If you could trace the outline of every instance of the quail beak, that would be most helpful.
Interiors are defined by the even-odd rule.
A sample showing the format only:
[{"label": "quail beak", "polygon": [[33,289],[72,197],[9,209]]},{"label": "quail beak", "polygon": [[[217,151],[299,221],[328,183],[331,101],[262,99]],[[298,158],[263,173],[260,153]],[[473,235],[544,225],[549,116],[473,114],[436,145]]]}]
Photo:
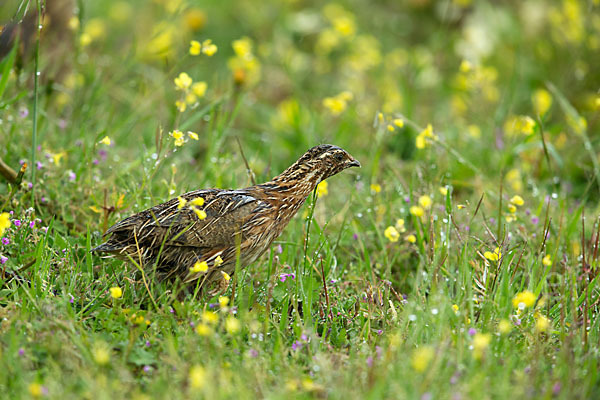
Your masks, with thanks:
[{"label": "quail beak", "polygon": [[348,162],[347,161],[346,168],[353,167],[361,167],[361,165],[359,161],[353,158]]}]

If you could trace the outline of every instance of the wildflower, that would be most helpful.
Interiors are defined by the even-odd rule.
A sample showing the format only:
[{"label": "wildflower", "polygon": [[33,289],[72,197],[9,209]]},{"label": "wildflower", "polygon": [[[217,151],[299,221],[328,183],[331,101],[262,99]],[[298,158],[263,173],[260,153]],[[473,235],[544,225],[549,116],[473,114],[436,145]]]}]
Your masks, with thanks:
[{"label": "wildflower", "polygon": [[447,196],[448,191],[448,187],[446,186],[441,186],[443,187],[439,187],[439,189],[438,189],[441,195],[445,197],[446,196]]},{"label": "wildflower", "polygon": [[394,129],[394,125],[391,125],[391,124],[387,126],[388,131],[393,132],[394,132],[395,128]]},{"label": "wildflower", "polygon": [[470,72],[473,68],[473,67],[472,63],[467,60],[462,60],[462,61],[459,67],[460,72],[465,73],[466,73]]},{"label": "wildflower", "polygon": [[430,197],[426,195],[422,195],[418,200],[419,203],[421,207],[425,208],[423,209],[428,209],[431,207],[432,201]]},{"label": "wildflower", "polygon": [[223,271],[220,271],[222,275],[224,280],[227,281],[229,281],[231,278],[229,274]]},{"label": "wildflower", "polygon": [[220,307],[226,307],[229,303],[229,298],[225,296],[220,296],[218,300],[219,300],[219,303]]},{"label": "wildflower", "polygon": [[206,371],[202,366],[196,365],[190,368],[189,374],[188,378],[191,389],[201,389],[205,385],[206,381]]},{"label": "wildflower", "polygon": [[76,180],[76,174],[72,171],[68,171],[68,178],[70,182],[72,182]]},{"label": "wildflower", "polygon": [[410,243],[416,243],[416,239],[417,240],[415,235],[414,234],[410,234],[406,236],[405,239],[407,241]]},{"label": "wildflower", "polygon": [[174,143],[176,147],[184,146],[182,145],[185,143],[185,139],[184,135],[181,131],[177,130],[175,130],[169,133],[169,135],[175,139],[175,142]]},{"label": "wildflower", "polygon": [[15,219],[12,221],[15,226],[16,227],[20,227],[22,225],[22,221],[18,219]]},{"label": "wildflower", "polygon": [[200,220],[204,220],[207,216],[206,212],[203,210],[197,209],[196,207],[192,206],[191,207],[192,211],[194,211],[194,212]]},{"label": "wildflower", "polygon": [[8,257],[4,256],[5,255],[0,255],[0,264],[4,264],[8,261]]},{"label": "wildflower", "polygon": [[547,267],[551,266],[553,262],[551,256],[548,254],[544,256],[542,260],[542,264]]},{"label": "wildflower", "polygon": [[0,236],[4,235],[5,230],[9,228],[11,226],[10,215],[9,213],[5,212],[0,214]]},{"label": "wildflower", "polygon": [[110,146],[112,144],[112,140],[107,136],[106,136],[98,143],[104,144],[108,146]]},{"label": "wildflower", "polygon": [[550,320],[546,317],[542,315],[539,315],[536,320],[535,327],[537,332],[546,332],[549,328],[551,324],[550,325]]},{"label": "wildflower", "polygon": [[223,258],[222,260],[221,256],[217,256],[215,259],[214,263],[214,267],[218,267],[219,266],[222,264],[223,264]]},{"label": "wildflower", "polygon": [[510,204],[511,203],[517,206],[521,206],[524,205],[524,201],[522,197],[518,195],[514,195],[510,200]]},{"label": "wildflower", "polygon": [[190,201],[190,205],[191,204],[195,206],[200,206],[204,205],[205,202],[203,198],[201,197],[196,197]]},{"label": "wildflower", "polygon": [[509,204],[508,207],[508,211],[511,213],[515,213],[517,209],[515,205],[513,204]]},{"label": "wildflower", "polygon": [[504,129],[508,135],[514,135],[518,134],[531,135],[534,131],[536,124],[535,120],[528,116],[511,116],[504,124]]},{"label": "wildflower", "polygon": [[499,247],[496,247],[493,252],[489,252],[489,251],[484,252],[484,257],[489,260],[497,262],[502,256],[502,253]]},{"label": "wildflower", "polygon": [[409,210],[411,214],[417,217],[422,217],[424,214],[424,209],[420,206],[411,206]]},{"label": "wildflower", "polygon": [[99,365],[105,365],[109,363],[110,359],[110,354],[109,349],[108,349],[106,344],[102,343],[97,343],[94,347],[92,351],[92,355],[94,359],[95,362]]},{"label": "wildflower", "polygon": [[207,83],[203,81],[199,81],[199,82],[194,83],[191,88],[194,95],[198,97],[204,97],[207,89]]},{"label": "wildflower", "polygon": [[197,31],[201,29],[205,24],[207,18],[205,12],[200,9],[196,8],[190,8],[185,11],[183,16],[184,18],[184,22],[188,29],[192,31]]},{"label": "wildflower", "polygon": [[543,89],[538,89],[533,93],[532,97],[532,101],[534,109],[537,115],[541,116],[545,115],[550,108],[552,104],[552,97],[549,92]]},{"label": "wildflower", "polygon": [[28,385],[28,391],[32,398],[38,398],[44,395],[45,388],[41,385],[39,383],[33,382]]},{"label": "wildflower", "polygon": [[182,209],[187,204],[187,200],[181,197],[178,197],[178,204],[177,208],[180,209]]},{"label": "wildflower", "polygon": [[184,112],[187,108],[187,103],[184,101],[180,100],[176,100],[175,104],[179,112]]},{"label": "wildflower", "polygon": [[397,219],[396,222],[395,226],[400,233],[404,233],[406,231],[404,219],[400,218],[401,219]]},{"label": "wildflower", "polygon": [[200,262],[196,262],[193,267],[189,268],[192,273],[196,273],[205,272],[208,270],[208,265],[206,261],[202,261]]},{"label": "wildflower", "polygon": [[206,323],[214,325],[215,324],[218,322],[218,316],[215,312],[209,311],[204,311],[202,315],[202,318]]},{"label": "wildflower", "polygon": [[199,139],[199,138],[198,134],[194,132],[189,131],[187,132],[189,137],[194,140],[198,141]]},{"label": "wildflower", "polygon": [[388,226],[385,230],[384,233],[385,237],[391,242],[397,242],[398,240],[400,235],[396,228],[392,226]]},{"label": "wildflower", "polygon": [[475,125],[472,124],[472,125],[467,126],[467,132],[471,137],[475,139],[479,139],[481,136],[481,129],[479,126]]},{"label": "wildflower", "polygon": [[326,97],[323,101],[323,106],[329,110],[332,115],[336,116],[340,114],[346,110],[349,101],[353,100],[353,94],[348,91],[344,91],[335,96],[331,97]]},{"label": "wildflower", "polygon": [[432,347],[428,346],[424,346],[416,349],[413,353],[411,360],[411,365],[416,371],[421,373],[425,371],[434,357],[434,351]]},{"label": "wildflower", "polygon": [[454,304],[453,303],[452,308],[453,310],[456,315],[460,314],[459,313],[459,309],[458,305]]},{"label": "wildflower", "polygon": [[508,320],[504,319],[503,319],[499,321],[498,326],[498,331],[502,334],[509,334],[512,329],[512,325]]},{"label": "wildflower", "polygon": [[437,135],[433,134],[433,129],[431,124],[428,124],[426,128],[421,131],[417,136],[416,140],[415,145],[418,149],[424,149],[430,141],[434,141],[437,140]]},{"label": "wildflower", "polygon": [[240,329],[240,324],[239,320],[232,316],[230,316],[226,319],[225,324],[225,328],[228,333],[233,335],[233,334],[237,333]]},{"label": "wildflower", "polygon": [[218,48],[215,44],[213,44],[211,39],[208,39],[202,42],[202,53],[210,57],[211,56],[213,55],[217,52]]},{"label": "wildflower", "polygon": [[191,40],[190,43],[189,53],[194,56],[199,55],[201,51],[201,47],[202,47],[200,42],[195,40]]},{"label": "wildflower", "polygon": [[326,196],[328,193],[328,185],[327,181],[323,180],[318,184],[316,188],[317,196],[319,197]]},{"label": "wildflower", "polygon": [[513,307],[522,310],[527,307],[531,307],[535,304],[536,296],[530,291],[526,290],[517,294],[512,301]]},{"label": "wildflower", "polygon": [[374,183],[370,185],[371,192],[375,194],[380,193],[381,191],[381,185],[376,183]]},{"label": "wildflower", "polygon": [[401,128],[404,126],[404,120],[400,118],[396,118],[395,120],[394,118],[392,122],[396,127]]},{"label": "wildflower", "polygon": [[491,341],[491,335],[488,333],[476,333],[473,337],[473,354],[475,359],[480,359],[483,355],[484,351],[486,350],[489,345]]},{"label": "wildflower", "polygon": [[203,336],[207,336],[211,334],[212,333],[212,329],[209,325],[202,323],[201,323],[196,326],[195,331],[198,335]]},{"label": "wildflower", "polygon": [[115,299],[122,297],[122,289],[119,287],[111,287],[109,290],[111,297]]},{"label": "wildflower", "polygon": [[6,237],[2,238],[2,244],[5,245],[9,245],[10,243],[10,239]]},{"label": "wildflower", "polygon": [[181,72],[178,77],[175,78],[174,81],[177,90],[181,90],[186,91],[191,87],[192,83],[193,82],[191,77],[186,73],[185,72]]}]

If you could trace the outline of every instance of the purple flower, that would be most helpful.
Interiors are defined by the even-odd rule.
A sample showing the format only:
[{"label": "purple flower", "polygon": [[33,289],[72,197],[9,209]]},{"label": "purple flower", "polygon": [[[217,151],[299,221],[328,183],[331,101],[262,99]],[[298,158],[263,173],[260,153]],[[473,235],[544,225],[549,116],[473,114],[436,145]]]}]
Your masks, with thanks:
[{"label": "purple flower", "polygon": [[560,382],[556,382],[553,386],[552,391],[553,395],[555,395],[555,396],[559,394],[561,390],[561,384]]},{"label": "purple flower", "polygon": [[76,175],[73,171],[69,171],[68,176],[69,181],[72,182],[76,180]]},{"label": "purple flower", "polygon": [[496,221],[495,218],[491,217],[490,219],[489,217],[489,223],[493,225],[493,223],[494,225]]},{"label": "purple flower", "polygon": [[410,198],[409,196],[405,196],[404,199],[404,200],[406,203],[410,203]]},{"label": "purple flower", "polygon": [[471,327],[472,328],[469,328],[468,332],[469,336],[474,336],[477,332],[475,328]]},{"label": "purple flower", "polygon": [[9,245],[10,243],[10,239],[5,237],[3,238],[2,239],[2,244],[5,245]]},{"label": "purple flower", "polygon": [[514,322],[515,325],[517,326],[521,325],[521,319],[516,319]]},{"label": "purple flower", "polygon": [[150,347],[151,346],[151,342],[148,340],[146,340],[145,345],[146,347]]},{"label": "purple flower", "polygon": [[250,349],[248,352],[249,356],[253,358],[256,358],[258,355],[258,351],[254,349]]},{"label": "purple flower", "polygon": [[380,335],[382,335],[383,331],[384,330],[379,329],[378,331],[377,329],[377,334]]},{"label": "purple flower", "polygon": [[92,165],[98,165],[100,161],[97,159],[93,159],[92,163],[94,164]]},{"label": "purple flower", "polygon": [[19,348],[18,353],[18,355],[22,357],[23,356],[25,355],[25,350],[23,348]]},{"label": "purple flower", "polygon": [[45,233],[47,233],[48,229],[48,227],[43,227],[39,229]]},{"label": "purple flower", "polygon": [[46,197],[44,196],[41,197],[41,202],[44,203],[48,202],[47,201]]},{"label": "purple flower", "polygon": [[278,243],[276,250],[276,251],[278,254],[282,254],[283,250],[281,245],[279,244]]},{"label": "purple flower", "polygon": [[309,341],[308,340],[308,336],[307,335],[303,333],[301,336],[301,340],[305,342]]},{"label": "purple flower", "polygon": [[33,188],[33,184],[30,182],[28,182],[27,185],[28,189],[32,189]]},{"label": "purple flower", "polygon": [[63,130],[65,129],[67,125],[67,121],[64,119],[60,119],[58,122],[58,124],[59,128]]},{"label": "purple flower", "polygon": [[292,350],[296,351],[297,350],[301,349],[303,345],[300,341],[295,341],[292,345]]},{"label": "purple flower", "polygon": [[39,161],[36,161],[36,168],[39,170],[43,168],[43,163]]},{"label": "purple flower", "polygon": [[98,156],[100,157],[101,161],[106,161],[108,152],[104,149],[102,148],[98,150]]},{"label": "purple flower", "polygon": [[143,370],[145,373],[149,373],[153,370],[152,369],[149,365],[145,365],[143,368]]},{"label": "purple flower", "polygon": [[20,220],[16,219],[14,220],[13,221],[13,222],[16,227],[20,227],[22,223]]},{"label": "purple flower", "polygon": [[29,112],[27,108],[23,107],[19,109],[19,117],[22,118],[26,118],[29,114]]},{"label": "purple flower", "polygon": [[4,264],[8,261],[8,257],[6,257],[2,255],[0,255],[0,264]]},{"label": "purple flower", "polygon": [[35,224],[35,220],[31,221],[29,224],[29,228],[34,228]]},{"label": "purple flower", "polygon": [[421,396],[421,400],[432,400],[433,397],[431,393],[430,392],[426,392]]},{"label": "purple flower", "polygon": [[294,273],[285,273],[281,274],[279,279],[280,279],[281,282],[285,282],[288,277],[295,279],[296,277]]},{"label": "purple flower", "polygon": [[192,321],[189,322],[190,327],[194,328],[195,327],[195,323]]},{"label": "purple flower", "polygon": [[355,232],[353,235],[353,240],[358,240],[358,236]]},{"label": "purple flower", "polygon": [[536,225],[539,223],[539,218],[537,216],[534,216],[531,218],[531,222]]},{"label": "purple flower", "polygon": [[367,365],[370,367],[374,366],[373,365],[373,357],[371,356],[369,356],[366,361]]}]

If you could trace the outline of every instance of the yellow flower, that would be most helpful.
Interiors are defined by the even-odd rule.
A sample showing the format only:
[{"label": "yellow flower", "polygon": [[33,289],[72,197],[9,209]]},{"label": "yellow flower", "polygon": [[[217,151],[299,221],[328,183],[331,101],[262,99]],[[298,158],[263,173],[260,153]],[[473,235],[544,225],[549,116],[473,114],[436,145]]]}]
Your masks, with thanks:
[{"label": "yellow flower", "polygon": [[206,380],[206,373],[204,367],[197,365],[195,365],[190,368],[188,379],[189,381],[190,388],[195,389],[200,389],[205,386]]},{"label": "yellow flower", "polygon": [[0,236],[4,235],[5,230],[9,228],[11,225],[10,214],[6,212],[4,212],[0,214]]},{"label": "yellow flower", "polygon": [[498,326],[498,331],[502,334],[509,334],[512,329],[512,325],[509,320],[503,319],[499,321]]},{"label": "yellow flower", "polygon": [[[197,101],[197,97],[194,93],[188,92],[187,92],[185,96],[185,103],[188,104],[193,104]],[[184,107],[183,111],[180,110],[180,112],[186,111],[184,106],[183,109]],[[177,106],[177,102],[176,100],[176,104]]]},{"label": "yellow flower", "polygon": [[209,311],[204,311],[202,315],[202,318],[206,323],[214,325],[215,324],[218,322],[218,316],[215,312]]},{"label": "yellow flower", "polygon": [[177,208],[180,209],[182,209],[187,204],[187,200],[181,197],[178,197],[178,204]]},{"label": "yellow flower", "polygon": [[225,327],[226,331],[230,334],[234,334],[238,332],[240,329],[240,324],[239,320],[232,316],[230,316],[226,319],[225,323]]},{"label": "yellow flower", "polygon": [[426,195],[422,195],[418,200],[419,203],[421,207],[425,208],[423,209],[428,209],[431,207],[432,201],[430,197]]},{"label": "yellow flower", "polygon": [[385,229],[384,234],[387,239],[392,242],[397,242],[399,238],[400,235],[396,228],[392,226],[389,226]]},{"label": "yellow flower", "polygon": [[176,100],[175,104],[179,112],[184,112],[187,108],[187,103],[184,101],[180,100]]},{"label": "yellow flower", "polygon": [[184,142],[185,144],[185,139],[184,135],[181,131],[177,130],[175,130],[169,133],[169,135],[173,137],[175,140],[174,144],[178,147],[183,146]]},{"label": "yellow flower", "polygon": [[548,254],[543,257],[542,262],[543,265],[548,267],[552,265],[553,262],[551,256]]},{"label": "yellow flower", "polygon": [[194,213],[195,213],[200,220],[204,220],[207,216],[206,212],[203,210],[197,209],[196,207],[192,206],[190,207]]},{"label": "yellow flower", "polygon": [[112,143],[111,139],[107,136],[106,136],[98,143],[104,144],[108,146],[110,146]]},{"label": "yellow flower", "polygon": [[404,219],[400,218],[401,219],[397,219],[395,226],[400,233],[404,233],[406,230],[405,226],[405,222]]},{"label": "yellow flower", "polygon": [[452,308],[454,312],[454,313],[458,315],[459,313],[459,306],[455,304],[454,305],[453,303]]},{"label": "yellow flower", "polygon": [[197,31],[201,29],[205,25],[207,17],[205,13],[201,9],[195,8],[190,8],[185,11],[183,16],[185,25],[192,31]]},{"label": "yellow flower", "polygon": [[220,296],[218,300],[219,302],[220,307],[226,307],[229,303],[229,298],[225,296]]},{"label": "yellow flower", "polygon": [[195,206],[200,206],[204,205],[205,201],[202,197],[196,197],[190,201],[190,205],[191,204]]},{"label": "yellow flower", "polygon": [[459,67],[460,72],[465,73],[467,73],[471,71],[473,67],[472,63],[467,60],[462,60],[462,61]]},{"label": "yellow flower", "polygon": [[33,382],[28,385],[28,390],[30,395],[35,398],[41,397],[44,393],[43,392],[42,384],[41,386],[39,383]]},{"label": "yellow flower", "polygon": [[417,217],[422,217],[424,214],[424,209],[420,206],[411,206],[409,210],[411,214]]},{"label": "yellow flower", "polygon": [[405,237],[405,240],[411,243],[416,243],[416,239],[417,240],[415,235],[414,234],[410,234]]},{"label": "yellow flower", "polygon": [[541,116],[545,115],[550,108],[552,104],[553,99],[549,92],[543,89],[538,89],[533,93],[532,97],[532,101],[534,109],[537,115]]},{"label": "yellow flower", "polygon": [[191,87],[192,83],[193,82],[191,77],[186,73],[185,72],[181,72],[178,77],[177,76],[174,80],[177,90],[181,90],[186,91]]},{"label": "yellow flower", "polygon": [[316,190],[318,198],[319,197],[326,196],[328,193],[328,185],[327,181],[322,181],[317,185]]},{"label": "yellow flower", "polygon": [[190,55],[196,56],[200,54],[201,50],[201,44],[200,42],[195,40],[191,40],[190,42],[190,46],[189,51]]},{"label": "yellow flower", "polygon": [[207,336],[211,334],[212,332],[212,328],[208,325],[203,323],[199,323],[196,327],[195,330],[198,335],[203,336]]},{"label": "yellow flower", "polygon": [[420,135],[419,134],[416,138],[415,143],[416,148],[419,149],[424,149],[426,146],[426,142],[424,136]]},{"label": "yellow flower", "polygon": [[509,204],[508,207],[508,211],[511,213],[515,213],[517,209],[515,205],[513,204]]},{"label": "yellow flower", "polygon": [[491,341],[491,335],[488,333],[476,333],[473,337],[473,354],[476,359],[480,359],[483,355],[484,352],[488,347]]},{"label": "yellow flower", "polygon": [[94,359],[95,362],[99,365],[105,365],[109,363],[110,359],[110,353],[108,348],[106,344],[101,342],[102,343],[97,343],[94,347],[92,351],[92,355]]},{"label": "yellow flower", "polygon": [[418,348],[413,352],[411,360],[411,364],[414,370],[421,373],[425,371],[434,357],[434,351],[432,347],[428,346],[424,346]]},{"label": "yellow flower", "polygon": [[524,205],[524,201],[522,197],[518,195],[514,195],[510,200],[511,203],[517,206],[521,206]]},{"label": "yellow flower", "polygon": [[80,26],[80,22],[78,17],[76,16],[72,16],[68,21],[68,28],[74,31],[78,30]]},{"label": "yellow flower", "polygon": [[517,294],[513,299],[512,302],[514,308],[523,309],[527,307],[531,307],[535,304],[536,298],[535,294],[530,291],[526,290]]},{"label": "yellow flower", "polygon": [[332,115],[336,116],[340,114],[346,110],[349,101],[353,100],[353,94],[348,91],[344,91],[335,96],[331,97],[326,97],[323,101],[323,106],[329,110]]},{"label": "yellow flower", "polygon": [[229,274],[223,271],[220,271],[222,275],[224,280],[227,281],[229,281],[231,278]]},{"label": "yellow flower", "polygon": [[112,298],[117,299],[121,297],[122,297],[122,289],[119,287],[111,287],[109,290]]},{"label": "yellow flower", "polygon": [[395,128],[393,124],[392,126],[391,124],[387,126],[388,131],[393,132],[394,132]]},{"label": "yellow flower", "polygon": [[501,257],[502,255],[501,250],[498,248],[500,247],[496,247],[493,253],[488,251],[484,252],[484,257],[489,260],[497,262]]},{"label": "yellow flower", "polygon": [[475,125],[471,125],[467,126],[467,131],[470,136],[475,139],[477,139],[481,137],[481,129],[479,126]]},{"label": "yellow flower", "polygon": [[202,261],[200,262],[196,262],[193,267],[189,268],[192,273],[196,273],[205,272],[208,270],[208,265],[206,261]]},{"label": "yellow flower", "polygon": [[187,132],[189,137],[194,140],[198,141],[199,139],[199,138],[198,134],[194,132],[189,131]]},{"label": "yellow flower", "polygon": [[546,332],[549,328],[551,324],[549,319],[543,315],[539,315],[536,320],[536,322],[535,327],[538,332]]},{"label": "yellow flower", "polygon": [[427,127],[418,134],[416,139],[415,146],[419,149],[424,149],[430,141],[434,141],[437,140],[437,135],[433,134],[433,129],[431,124],[428,124]]},{"label": "yellow flower", "polygon": [[202,53],[207,55],[209,57],[213,55],[217,52],[218,48],[215,44],[213,44],[211,39],[206,39],[202,44]]},{"label": "yellow flower", "polygon": [[514,135],[519,133],[527,135],[531,135],[534,131],[536,124],[535,120],[528,116],[512,116],[506,121],[504,125],[504,129],[508,135]]},{"label": "yellow flower", "polygon": [[439,187],[439,189],[438,189],[441,195],[445,197],[446,195],[447,197],[448,189],[446,186],[442,186],[444,187]]},{"label": "yellow flower", "polygon": [[221,256],[217,256],[215,259],[214,263],[214,267],[218,267],[219,266],[222,264],[223,264],[223,258],[222,260]]},{"label": "yellow flower", "polygon": [[381,185],[376,183],[374,183],[370,185],[371,192],[376,194],[381,192]]},{"label": "yellow flower", "polygon": [[199,81],[201,82],[197,82],[192,85],[192,91],[196,96],[200,97],[204,97],[205,94],[207,89],[207,83],[203,81]]},{"label": "yellow flower", "polygon": [[401,128],[404,126],[404,120],[400,118],[393,119],[393,123],[396,127]]}]

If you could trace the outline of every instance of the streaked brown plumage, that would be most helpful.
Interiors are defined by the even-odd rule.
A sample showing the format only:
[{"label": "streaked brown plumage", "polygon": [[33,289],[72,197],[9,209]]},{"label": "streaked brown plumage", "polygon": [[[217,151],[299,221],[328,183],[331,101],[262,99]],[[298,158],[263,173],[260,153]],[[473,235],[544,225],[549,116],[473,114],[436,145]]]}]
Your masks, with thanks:
[{"label": "streaked brown plumage", "polygon": [[[92,251],[105,252],[125,258],[130,257],[149,271],[156,269],[156,278],[173,280],[179,277],[184,283],[196,285],[200,278],[200,288],[212,287],[223,279],[223,272],[231,275],[235,269],[237,247],[240,252],[240,267],[244,268],[253,262],[268,249],[273,240],[278,237],[319,182],[347,168],[355,166],[360,167],[360,163],[344,150],[334,145],[320,145],[310,149],[290,167],[269,182],[237,190],[208,189],[189,192],[173,199],[133,215],[117,223],[107,230],[105,237],[110,235],[107,241]],[[191,268],[198,262],[206,261],[208,268],[206,272],[192,272]],[[190,206],[191,201],[201,197],[205,203],[200,206]],[[201,220],[197,214],[200,209],[206,213],[206,217]]]}]

